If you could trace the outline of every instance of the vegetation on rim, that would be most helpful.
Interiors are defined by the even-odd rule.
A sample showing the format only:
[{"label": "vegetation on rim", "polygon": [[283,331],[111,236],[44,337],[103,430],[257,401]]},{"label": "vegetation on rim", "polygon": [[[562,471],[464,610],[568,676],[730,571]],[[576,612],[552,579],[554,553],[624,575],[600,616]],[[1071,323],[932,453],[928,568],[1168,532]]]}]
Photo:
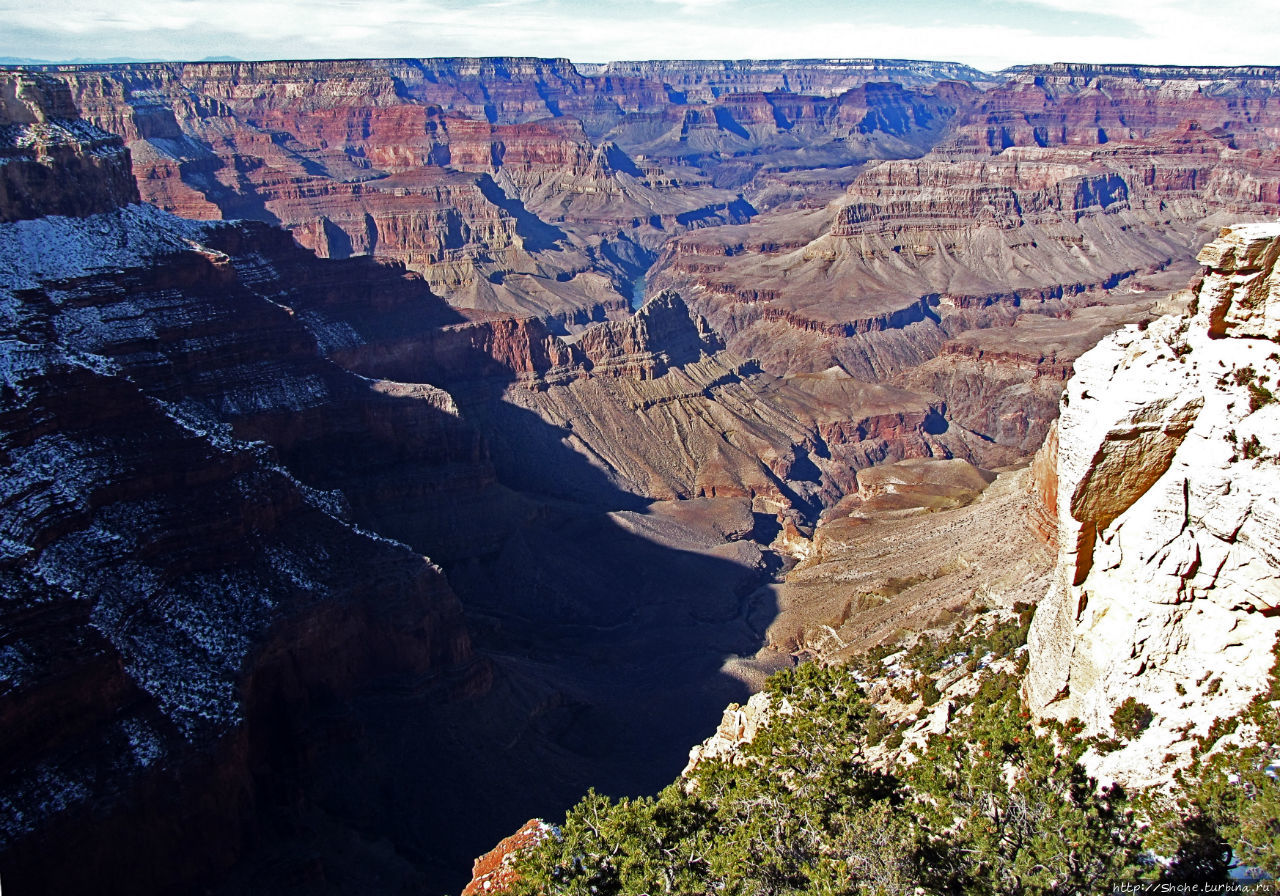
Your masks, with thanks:
[{"label": "vegetation on rim", "polygon": [[[1077,724],[1034,726],[1019,694],[1030,608],[1019,607],[1020,617],[943,640],[921,639],[896,662],[924,680],[924,703],[936,698],[936,675],[963,662],[979,683],[971,698],[959,698],[947,733],[930,736],[912,757],[895,752],[903,733],[865,698],[861,682],[868,666],[890,655],[884,651],[850,666],[804,665],[775,675],[766,686],[776,712],[734,760],[709,760],[656,796],[614,801],[593,791],[569,812],[559,832],[517,860],[522,894],[874,894],[940,893],[1079,894],[1103,892],[1124,881],[1225,881],[1233,850],[1241,862],[1280,873],[1280,787],[1271,771],[1280,728],[1273,702],[1280,698],[1280,684],[1254,702],[1243,722],[1257,729],[1259,746],[1207,753],[1181,777],[1178,797],[1127,794],[1117,786],[1099,789],[1078,761],[1091,744]],[[1125,737],[1139,736],[1151,711],[1132,700],[1116,710],[1116,730]]]}]

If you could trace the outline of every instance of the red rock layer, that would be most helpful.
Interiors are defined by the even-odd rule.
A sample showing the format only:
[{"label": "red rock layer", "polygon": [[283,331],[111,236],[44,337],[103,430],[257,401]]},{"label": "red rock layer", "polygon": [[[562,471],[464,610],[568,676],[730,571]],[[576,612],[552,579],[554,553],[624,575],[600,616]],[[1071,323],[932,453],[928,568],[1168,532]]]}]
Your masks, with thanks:
[{"label": "red rock layer", "polygon": [[[123,137],[133,151],[142,197],[163,208],[195,218],[242,217],[281,223],[323,257],[369,254],[396,260],[425,275],[457,305],[529,313],[572,326],[625,312],[621,283],[648,264],[642,256],[673,231],[747,219],[754,210],[736,190],[711,183],[722,154],[749,171],[765,166],[772,154],[825,146],[825,163],[918,154],[940,138],[952,116],[977,93],[967,82],[936,83],[943,66],[822,62],[785,65],[795,92],[773,92],[772,76],[733,76],[703,102],[648,76],[582,75],[563,59],[440,59],[250,63],[157,64],[52,69],[68,83],[86,119]],[[867,82],[892,71],[912,86]]]},{"label": "red rock layer", "polygon": [[[1066,367],[1034,360],[1036,384],[1020,371],[1036,351],[1011,324],[1029,310],[1074,320],[1072,309],[1101,302],[1129,306],[1138,318],[1148,311],[1116,287],[1144,281],[1134,289],[1170,291],[1184,269],[1189,277],[1191,254],[1220,215],[1268,216],[1280,212],[1280,158],[1275,140],[1279,75],[1275,69],[1200,70],[1054,66],[1023,71],[959,110],[949,137],[922,158],[887,161],[867,167],[840,199],[821,211],[802,209],[763,215],[746,225],[679,235],[667,244],[651,284],[678,288],[738,354],[757,357],[773,373],[820,371],[837,364],[860,378],[910,382],[946,400],[952,418],[1007,446],[1031,451],[1053,416]],[[995,336],[977,354],[955,337],[966,330],[991,327],[1009,337],[1002,347]]]},{"label": "red rock layer", "polygon": [[1270,148],[1274,142],[1267,123],[1276,115],[1276,69],[1269,67],[1120,66],[1061,63],[1025,67],[1016,71],[1005,84],[987,93],[962,125],[956,129],[955,147],[993,153],[1015,146],[1092,145],[1145,139],[1179,129],[1192,120],[1208,130],[1222,128],[1244,148]]},{"label": "red rock layer", "polygon": [[138,201],[138,191],[131,174],[129,156],[120,139],[89,127],[82,122],[65,83],[46,76],[0,72],[0,122],[7,125],[0,136],[0,222],[28,219],[45,214],[82,216],[112,209],[122,204]]},{"label": "red rock layer", "polygon": [[524,824],[517,832],[503,839],[489,852],[475,860],[471,879],[462,891],[463,896],[479,896],[509,892],[511,887],[518,879],[513,867],[513,861],[520,852],[531,848],[551,833],[549,827],[539,819],[532,819]]}]

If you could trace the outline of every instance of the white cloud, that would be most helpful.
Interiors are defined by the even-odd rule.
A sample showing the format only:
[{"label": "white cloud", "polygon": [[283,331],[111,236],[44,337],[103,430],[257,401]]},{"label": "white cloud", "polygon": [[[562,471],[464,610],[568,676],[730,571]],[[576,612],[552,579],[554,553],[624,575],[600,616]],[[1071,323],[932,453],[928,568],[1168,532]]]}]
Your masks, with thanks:
[{"label": "white cloud", "polygon": [[1142,37],[1122,42],[1118,55],[1104,57],[1094,54],[1077,57],[1085,60],[1220,65],[1243,64],[1275,64],[1280,61],[1280,22],[1274,0],[1145,0],[1141,3],[1118,3],[1113,0],[1020,0],[1028,5],[1085,16],[1106,16],[1127,20]]},{"label": "white cloud", "polygon": [[[734,0],[655,0],[647,4],[590,4],[567,0],[495,0],[467,5],[454,0],[390,0],[356,4],[347,0],[225,0],[130,0],[52,0],[44,5],[0,0],[0,17],[7,25],[0,37],[0,54],[52,58],[128,56],[189,59],[214,54],[246,57],[496,55],[566,56],[582,61],[647,58],[747,58],[875,56],[956,60],[992,69],[1023,62],[1073,61],[1208,64],[1280,63],[1280,25],[1269,9],[1274,0],[1148,0],[1140,6],[1107,0],[1009,0],[931,5],[926,15],[869,21],[868,12],[888,9],[876,0],[862,0],[839,15],[771,5],[773,16],[766,18],[760,3],[744,4]],[[1027,8],[1052,11],[1045,21],[1068,17],[1090,26],[1077,33],[1044,34]],[[987,15],[1021,6],[1024,14],[1010,19],[1027,25],[980,25],[975,9]],[[1106,33],[1106,22],[1117,22],[1116,34]]]},{"label": "white cloud", "polygon": [[734,4],[735,0],[654,0],[657,4],[672,5],[676,5],[681,7],[684,12],[698,12],[712,8],[719,8]]}]

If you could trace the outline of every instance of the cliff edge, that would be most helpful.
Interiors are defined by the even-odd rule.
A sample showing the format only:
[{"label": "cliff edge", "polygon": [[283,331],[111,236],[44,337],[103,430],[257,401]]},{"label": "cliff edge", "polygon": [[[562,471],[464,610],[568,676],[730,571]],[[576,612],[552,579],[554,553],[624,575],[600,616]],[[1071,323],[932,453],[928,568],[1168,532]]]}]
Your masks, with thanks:
[{"label": "cliff edge", "polygon": [[110,210],[139,200],[128,151],[119,137],[99,130],[81,119],[66,83],[48,76],[24,73],[0,73],[0,223],[54,215],[81,217]]},{"label": "cliff edge", "polygon": [[[1064,395],[1056,434],[1057,462],[1040,466],[1040,494],[1052,497],[1059,555],[1056,581],[1039,607],[1028,638],[1032,657],[1024,692],[1034,712],[1043,716],[1084,721],[1086,733],[1123,737],[1120,748],[1095,757],[1093,773],[1143,786],[1167,775],[1167,760],[1188,756],[1192,737],[1207,733],[1214,720],[1238,713],[1266,684],[1280,616],[1280,409],[1272,390],[1280,380],[1280,222],[1228,228],[1197,257],[1207,268],[1187,316],[1165,316],[1145,328],[1126,326],[1080,358]],[[1129,701],[1140,722],[1117,732],[1116,711]]]}]

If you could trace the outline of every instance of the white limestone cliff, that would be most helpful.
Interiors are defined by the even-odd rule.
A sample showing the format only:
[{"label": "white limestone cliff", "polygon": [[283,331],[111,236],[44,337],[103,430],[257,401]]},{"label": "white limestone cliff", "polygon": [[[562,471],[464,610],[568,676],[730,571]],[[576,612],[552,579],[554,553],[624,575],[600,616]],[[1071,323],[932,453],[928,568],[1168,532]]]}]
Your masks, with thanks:
[{"label": "white limestone cliff", "polygon": [[1152,710],[1151,725],[1116,751],[1091,756],[1091,771],[1104,778],[1145,786],[1167,777],[1167,765],[1188,755],[1193,737],[1206,733],[1214,720],[1237,713],[1266,683],[1280,617],[1280,403],[1270,392],[1280,393],[1280,224],[1254,224],[1226,230],[1198,256],[1208,267],[1190,317],[1166,316],[1145,329],[1126,327],[1080,358],[1061,402],[1055,482],[1041,483],[1041,493],[1055,497],[1059,555],[1056,582],[1038,609],[1028,638],[1032,657],[1024,694],[1040,716],[1081,719],[1087,734],[1113,735],[1113,712],[1130,697]]}]

